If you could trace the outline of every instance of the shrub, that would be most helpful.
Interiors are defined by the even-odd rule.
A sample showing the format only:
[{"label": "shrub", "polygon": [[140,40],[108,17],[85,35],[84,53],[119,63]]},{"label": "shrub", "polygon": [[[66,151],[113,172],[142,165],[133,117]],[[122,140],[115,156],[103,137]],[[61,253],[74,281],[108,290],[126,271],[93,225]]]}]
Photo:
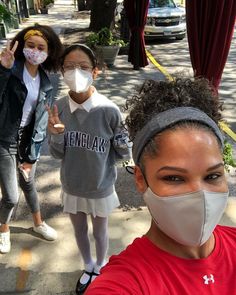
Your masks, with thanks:
[{"label": "shrub", "polygon": [[117,38],[113,35],[111,30],[105,27],[106,28],[102,28],[99,32],[95,33],[91,33],[86,39],[86,43],[89,47],[93,49],[97,46],[124,46],[126,45],[124,41],[120,39]]},{"label": "shrub", "polygon": [[11,21],[12,14],[7,8],[4,4],[0,3],[0,22],[7,21]]}]

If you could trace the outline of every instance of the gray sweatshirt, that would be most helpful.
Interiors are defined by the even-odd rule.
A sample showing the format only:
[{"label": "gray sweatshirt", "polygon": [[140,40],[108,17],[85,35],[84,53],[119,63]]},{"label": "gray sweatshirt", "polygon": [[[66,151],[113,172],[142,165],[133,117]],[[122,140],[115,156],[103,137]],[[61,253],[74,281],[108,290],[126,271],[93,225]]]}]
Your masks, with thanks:
[{"label": "gray sweatshirt", "polygon": [[92,96],[93,106],[88,113],[86,110],[78,108],[73,112],[71,112],[68,95],[56,101],[58,108],[60,121],[65,125],[65,132],[62,134],[49,136],[49,145],[51,154],[56,158],[62,160],[61,165],[60,176],[63,190],[67,193],[72,195],[94,199],[106,197],[114,191],[114,186],[117,176],[116,161],[131,158],[131,150],[127,132],[121,125],[122,116],[118,107],[104,96],[95,91]]}]

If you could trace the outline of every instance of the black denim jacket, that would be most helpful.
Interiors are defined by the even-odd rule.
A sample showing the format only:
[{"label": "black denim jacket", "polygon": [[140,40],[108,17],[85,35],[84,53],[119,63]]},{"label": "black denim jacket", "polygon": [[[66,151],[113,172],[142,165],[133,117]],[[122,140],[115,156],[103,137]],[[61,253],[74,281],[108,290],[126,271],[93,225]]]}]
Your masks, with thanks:
[{"label": "black denim jacket", "polygon": [[[24,61],[19,61],[14,64],[13,69],[7,69],[0,65],[0,144],[11,147],[17,146],[19,129],[22,117],[23,107],[27,94],[27,89],[24,83],[23,78]],[[43,69],[39,66],[40,82],[40,87],[37,105],[34,115],[32,117],[30,132],[27,136],[30,140],[25,148],[26,153],[19,155],[21,161],[24,162],[33,163],[38,159],[42,143],[46,136],[48,116],[46,109],[47,103],[50,107],[53,104],[52,93],[53,88],[47,75]]]}]

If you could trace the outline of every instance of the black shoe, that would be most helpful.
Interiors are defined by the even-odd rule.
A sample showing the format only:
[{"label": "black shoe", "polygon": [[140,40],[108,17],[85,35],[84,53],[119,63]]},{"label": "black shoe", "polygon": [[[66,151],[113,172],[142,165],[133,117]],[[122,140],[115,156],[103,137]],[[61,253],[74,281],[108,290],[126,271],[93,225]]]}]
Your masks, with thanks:
[{"label": "black shoe", "polygon": [[99,276],[99,274],[95,272],[92,272],[91,275],[91,282],[92,282],[97,278],[95,277]]},{"label": "black shoe", "polygon": [[[93,274],[94,273],[88,272],[84,270],[78,280],[76,286],[76,291],[75,289],[76,294],[83,294],[91,282],[91,278]],[[82,284],[80,281],[81,278],[84,273],[86,273],[89,277],[89,279],[87,283],[86,284]]]}]

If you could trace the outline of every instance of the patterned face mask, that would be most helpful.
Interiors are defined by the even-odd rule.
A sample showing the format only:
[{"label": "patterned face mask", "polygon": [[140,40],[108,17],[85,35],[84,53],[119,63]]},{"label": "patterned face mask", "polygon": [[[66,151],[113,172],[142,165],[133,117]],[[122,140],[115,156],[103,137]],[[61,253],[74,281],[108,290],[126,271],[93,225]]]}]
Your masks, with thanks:
[{"label": "patterned face mask", "polygon": [[41,64],[47,59],[48,55],[45,51],[41,51],[36,49],[26,48],[24,48],[23,51],[23,53],[27,61],[33,65],[37,65]]}]

